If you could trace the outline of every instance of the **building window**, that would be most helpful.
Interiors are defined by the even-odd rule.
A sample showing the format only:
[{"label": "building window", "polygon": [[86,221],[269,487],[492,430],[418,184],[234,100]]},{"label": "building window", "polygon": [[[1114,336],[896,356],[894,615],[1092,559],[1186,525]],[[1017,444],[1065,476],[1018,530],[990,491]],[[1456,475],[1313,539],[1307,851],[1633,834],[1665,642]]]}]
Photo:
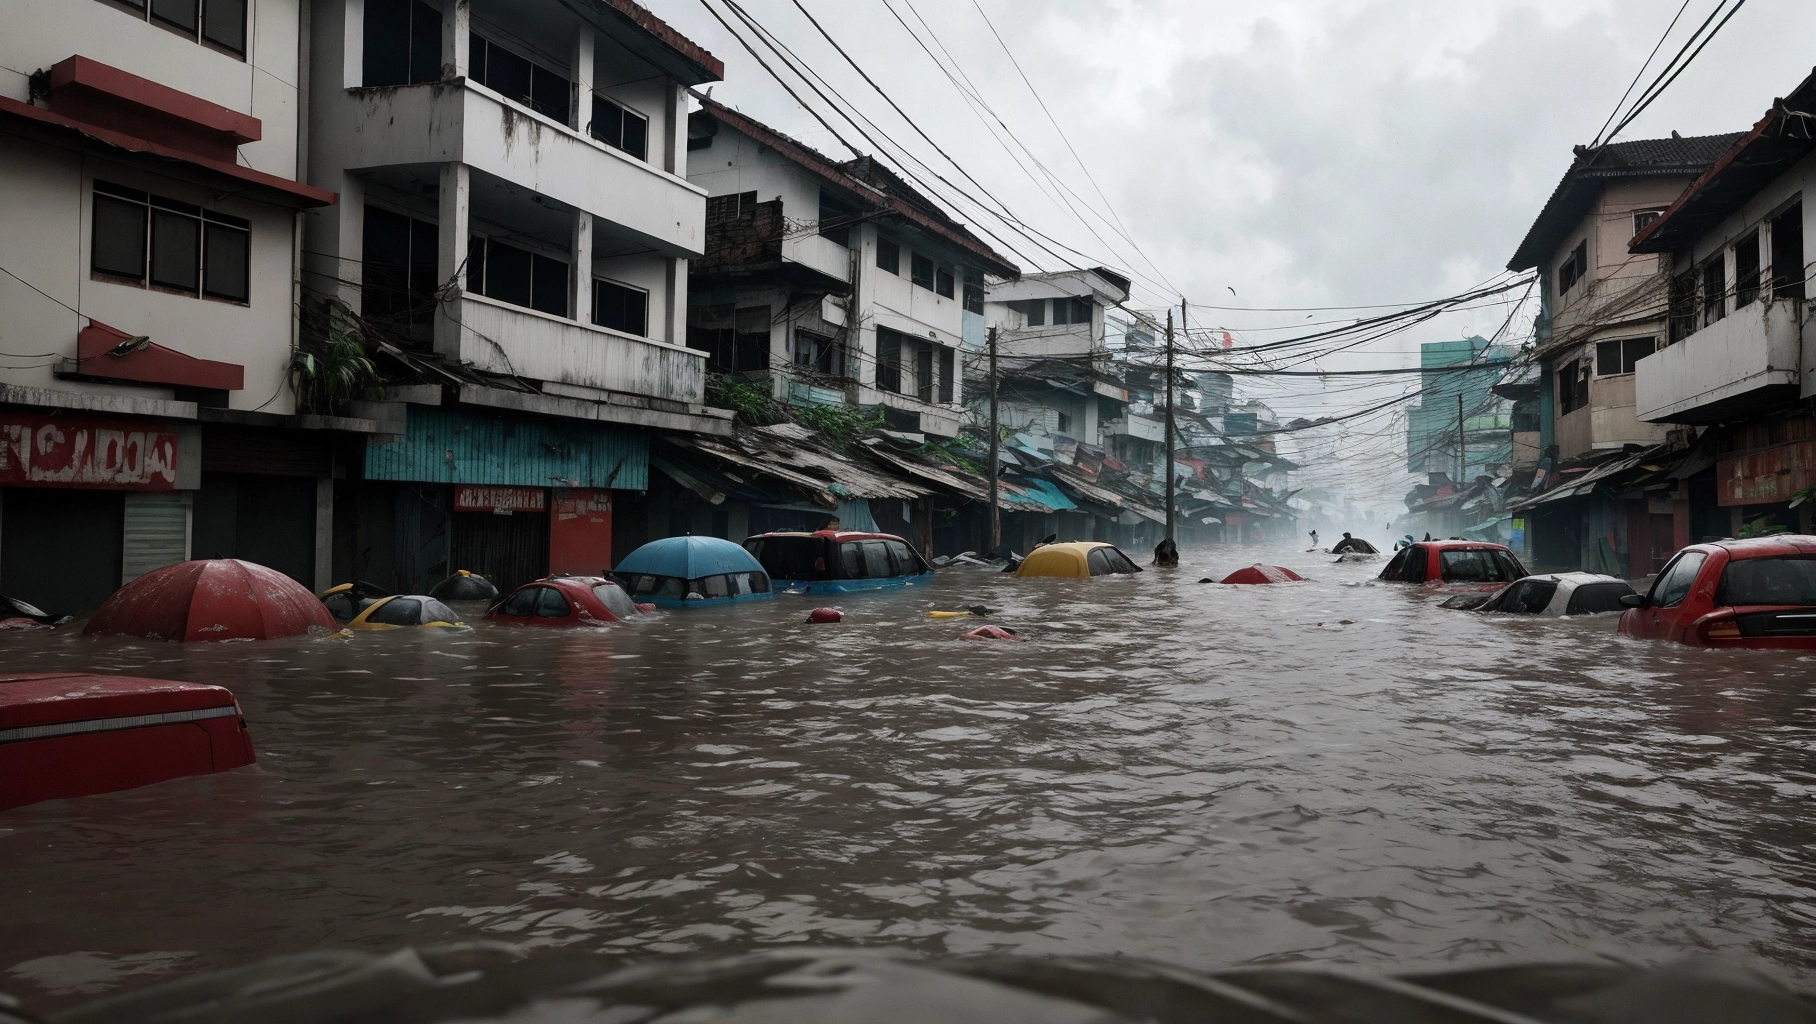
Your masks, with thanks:
[{"label": "building window", "polygon": [[1697,330],[1697,303],[1696,276],[1693,271],[1673,277],[1669,286],[1669,316],[1667,344],[1674,343],[1688,337]]},{"label": "building window", "polygon": [[826,335],[796,328],[795,333],[794,364],[800,369],[832,377],[844,377],[846,373],[845,366],[845,347],[842,341]]},{"label": "building window", "polygon": [[1759,234],[1756,230],[1733,246],[1735,264],[1735,306],[1737,310],[1753,302],[1759,295],[1761,276],[1761,258]]},{"label": "building window", "polygon": [[470,35],[468,78],[563,125],[569,123],[571,108],[571,84],[567,77],[532,61],[474,32]]},{"label": "building window", "polygon": [[133,10],[138,16],[147,17],[154,23],[170,28],[196,41],[210,44],[244,58],[248,0],[149,0],[116,0],[120,4]]},{"label": "building window", "polygon": [[647,336],[648,293],[642,290],[595,278],[592,287],[592,322],[596,325],[642,337]]},{"label": "building window", "polygon": [[950,268],[942,265],[937,268],[935,276],[935,285],[934,289],[938,295],[949,298],[955,297],[955,278]]},{"label": "building window", "polygon": [[1081,298],[1063,298],[1053,300],[1053,314],[1052,321],[1055,325],[1072,324],[1091,324],[1094,304],[1090,297]]},{"label": "building window", "polygon": [[1596,372],[1598,376],[1607,377],[1634,373],[1637,362],[1655,352],[1656,340],[1650,337],[1611,340],[1598,343],[1596,350]]},{"label": "building window", "polygon": [[963,310],[980,315],[984,313],[985,292],[981,272],[969,267],[963,269],[964,282],[963,287]]},{"label": "building window", "polygon": [[952,348],[941,346],[937,348],[938,354],[938,402],[951,405],[955,400],[955,353]]},{"label": "building window", "polygon": [[1701,273],[1703,326],[1706,327],[1722,319],[1725,315],[1726,284],[1724,258],[1718,255],[1703,267]]},{"label": "building window", "polygon": [[1046,322],[1046,311],[1047,301],[1042,298],[1032,300],[1018,300],[1007,303],[1011,310],[1021,313],[1025,319],[1025,326],[1030,327],[1044,326]]},{"label": "building window", "polygon": [[935,265],[932,259],[915,252],[911,257],[911,278],[914,285],[929,289],[934,288],[935,278]]},{"label": "building window", "polygon": [[887,238],[879,237],[877,242],[876,259],[876,267],[898,277],[900,273],[900,247],[896,242]]},{"label": "building window", "polygon": [[416,344],[428,341],[439,292],[438,274],[438,226],[368,204],[364,212],[361,312],[365,317],[404,330]]},{"label": "building window", "polygon": [[440,10],[421,0],[364,0],[363,83],[367,87],[395,86],[439,81],[442,77],[442,16]]},{"label": "building window", "polygon": [[1579,243],[1559,269],[1559,292],[1560,296],[1568,292],[1572,287],[1586,276],[1588,267],[1586,240]]},{"label": "building window", "polygon": [[694,306],[690,311],[688,331],[688,347],[707,353],[707,370],[714,373],[767,372],[770,368],[770,339],[773,317],[768,306],[738,308],[728,305]]},{"label": "building window", "polygon": [[475,236],[470,241],[468,265],[469,289],[493,299],[563,317],[568,317],[569,265],[564,261],[494,239]]},{"label": "building window", "polygon": [[1803,227],[1801,204],[1797,203],[1771,221],[1771,238],[1773,298],[1801,300],[1805,298],[1805,282],[1807,274],[1804,260]]},{"label": "building window", "polygon": [[877,348],[875,384],[878,390],[898,394],[902,391],[901,367],[902,357],[902,336],[885,328],[877,328]]},{"label": "building window", "polygon": [[648,118],[603,97],[594,96],[590,132],[594,138],[641,160],[647,160]]},{"label": "building window", "polygon": [[1663,213],[1662,209],[1635,210],[1632,215],[1633,235],[1636,237],[1658,220]]},{"label": "building window", "polygon": [[819,198],[819,234],[842,246],[850,247],[850,227],[858,219],[858,212],[855,207],[827,191],[821,190]]},{"label": "building window", "polygon": [[250,229],[246,220],[215,213],[192,205],[96,180],[94,190],[91,265],[93,272],[108,278],[239,303],[249,302]]},{"label": "building window", "polygon": [[757,205],[757,192],[748,192],[709,197],[706,204],[706,225],[709,227],[753,218]]},{"label": "building window", "polygon": [[1589,401],[1588,390],[1589,368],[1585,360],[1573,360],[1565,365],[1556,373],[1557,391],[1557,401],[1560,414],[1568,414],[1587,406]]},{"label": "building window", "polygon": [[1060,435],[1070,436],[1071,426],[1071,415],[1059,411],[1056,415],[1056,430]]}]

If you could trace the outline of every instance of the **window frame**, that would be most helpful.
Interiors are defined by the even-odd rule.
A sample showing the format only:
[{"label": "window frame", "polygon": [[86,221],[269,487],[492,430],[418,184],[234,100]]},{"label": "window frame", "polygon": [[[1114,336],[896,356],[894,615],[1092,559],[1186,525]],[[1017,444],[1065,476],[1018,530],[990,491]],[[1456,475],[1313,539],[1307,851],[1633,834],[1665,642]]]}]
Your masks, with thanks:
[{"label": "window frame", "polygon": [[880,235],[877,239],[875,261],[876,268],[895,276],[900,277],[900,261],[901,245],[893,239]]},{"label": "window frame", "polygon": [[[1658,347],[1658,338],[1646,336],[1609,339],[1595,343],[1594,376],[1600,379],[1631,375],[1636,372],[1636,365],[1639,360],[1656,352]],[[1615,346],[1615,368],[1609,371],[1605,358],[1607,346]],[[1644,353],[1635,354],[1643,343],[1645,349]]]},{"label": "window frame", "polygon": [[1665,208],[1660,207],[1635,210],[1631,212],[1633,230],[1632,237],[1636,237],[1662,216]]},{"label": "window frame", "polygon": [[[911,250],[910,257],[910,280],[914,286],[932,290],[934,286],[937,263],[931,257]],[[923,277],[923,268],[925,272]]]},{"label": "window frame", "polygon": [[[595,91],[592,95],[592,109],[588,111],[587,133],[590,138],[643,162],[649,162],[649,131],[650,117],[615,99]],[[609,137],[600,133],[600,113],[602,104],[614,110],[617,129],[615,136]],[[626,142],[625,126],[634,118],[641,123],[641,140],[638,148],[633,149]]]},{"label": "window frame", "polygon": [[1559,297],[1569,294],[1570,290],[1587,277],[1587,239],[1578,242],[1564,262],[1559,266]]},{"label": "window frame", "polygon": [[[482,86],[516,105],[564,126],[571,125],[574,105],[573,78],[521,52],[515,47],[499,42],[481,31],[469,31],[468,80]],[[521,94],[506,91],[493,75],[491,53],[494,49],[502,51],[510,57],[523,62],[529,67],[527,90]],[[540,94],[540,88],[548,88],[552,95],[553,87],[539,81],[539,74],[561,81],[562,106],[559,113],[550,110],[547,98]]]},{"label": "window frame", "polygon": [[[509,305],[567,319],[573,319],[571,287],[574,268],[570,262],[499,236],[475,230],[469,236],[469,253],[466,290]],[[492,271],[495,267],[498,248],[529,257],[528,302],[520,302],[493,293]],[[566,271],[561,284],[562,307],[560,312],[535,305],[539,293],[537,267],[557,264]]]},{"label": "window frame", "polygon": [[[589,299],[588,319],[592,325],[644,338],[648,338],[650,290],[594,274],[592,278]],[[615,289],[628,296],[633,295],[642,300],[641,325],[639,330],[633,331],[626,327],[618,327],[600,320],[600,300],[606,289]]]},{"label": "window frame", "polygon": [[[251,307],[252,234],[250,220],[207,209],[198,205],[97,178],[89,180],[89,265],[91,279],[202,299]],[[140,271],[137,275],[97,265],[102,217],[96,213],[96,203],[102,200],[143,210]],[[157,231],[160,217],[167,223],[176,220],[193,229],[193,287],[170,278],[158,279]],[[237,295],[209,287],[211,227],[214,234],[229,232],[243,241],[244,251],[240,276],[244,294]]]},{"label": "window frame", "polygon": [[[1659,572],[1647,594],[1647,606],[1659,608],[1674,608],[1683,604],[1693,590],[1708,557],[1707,552],[1693,551],[1682,551]],[[1664,603],[1665,594],[1664,587],[1682,565],[1690,563],[1693,558],[1694,563],[1682,593],[1668,603]]]},{"label": "window frame", "polygon": [[[108,5],[160,29],[181,36],[206,47],[244,62],[248,61],[247,46],[252,27],[251,17],[253,0],[195,0],[194,27],[186,27],[174,19],[154,12],[155,0],[107,0]],[[237,6],[239,13],[239,32],[240,42],[238,47],[209,35],[209,8],[211,4]]]}]

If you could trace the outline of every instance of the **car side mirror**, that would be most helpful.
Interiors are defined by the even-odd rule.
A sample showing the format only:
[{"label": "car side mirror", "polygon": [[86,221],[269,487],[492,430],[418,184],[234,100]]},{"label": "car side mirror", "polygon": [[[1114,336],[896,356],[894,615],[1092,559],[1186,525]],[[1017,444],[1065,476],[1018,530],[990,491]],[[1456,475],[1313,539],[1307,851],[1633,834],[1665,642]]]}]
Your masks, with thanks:
[{"label": "car side mirror", "polygon": [[1646,606],[1647,599],[1644,595],[1634,594],[1624,595],[1620,598],[1621,605],[1626,608],[1642,608]]}]

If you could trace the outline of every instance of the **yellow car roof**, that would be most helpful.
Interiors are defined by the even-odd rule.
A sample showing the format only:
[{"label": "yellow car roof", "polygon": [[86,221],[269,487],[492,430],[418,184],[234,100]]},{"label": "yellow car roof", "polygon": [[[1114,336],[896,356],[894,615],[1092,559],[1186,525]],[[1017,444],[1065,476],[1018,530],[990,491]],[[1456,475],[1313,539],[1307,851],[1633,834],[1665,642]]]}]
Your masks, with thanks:
[{"label": "yellow car roof", "polygon": [[1115,546],[1106,542],[1065,542],[1045,545],[1034,550],[1025,558],[1015,572],[1016,577],[1032,576],[1082,578],[1091,575],[1086,558],[1092,549]]}]

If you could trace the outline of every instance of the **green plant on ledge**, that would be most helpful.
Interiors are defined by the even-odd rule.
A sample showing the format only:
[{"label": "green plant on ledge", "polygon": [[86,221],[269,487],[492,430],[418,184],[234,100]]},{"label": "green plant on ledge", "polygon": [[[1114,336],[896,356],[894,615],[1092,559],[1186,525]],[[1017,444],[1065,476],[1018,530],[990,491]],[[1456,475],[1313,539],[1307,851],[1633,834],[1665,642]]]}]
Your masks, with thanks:
[{"label": "green plant on ledge", "polygon": [[313,413],[338,414],[351,402],[358,399],[375,400],[383,395],[377,369],[369,353],[359,315],[338,299],[327,299],[306,319],[299,344],[290,361],[294,387],[300,409]]},{"label": "green plant on ledge", "polygon": [[791,412],[795,420],[823,434],[834,447],[841,451],[847,450],[860,439],[880,432],[884,427],[883,411],[879,406],[867,415],[854,406],[842,405],[818,405],[793,408]]},{"label": "green plant on ledge", "polygon": [[768,379],[753,381],[737,375],[719,374],[708,377],[705,390],[706,405],[732,410],[738,422],[750,425],[763,425],[777,422],[780,418],[770,392],[770,383]]}]

